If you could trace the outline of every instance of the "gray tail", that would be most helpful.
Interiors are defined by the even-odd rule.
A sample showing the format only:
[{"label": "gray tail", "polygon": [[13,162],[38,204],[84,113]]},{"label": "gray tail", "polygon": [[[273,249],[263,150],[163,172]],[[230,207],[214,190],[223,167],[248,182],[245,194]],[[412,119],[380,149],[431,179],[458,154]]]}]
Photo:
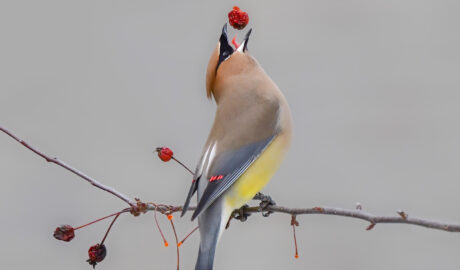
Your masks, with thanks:
[{"label": "gray tail", "polygon": [[195,270],[211,270],[213,269],[213,265],[215,250],[215,248],[210,249],[206,250],[202,250],[202,249],[200,246],[198,257],[195,268]]},{"label": "gray tail", "polygon": [[197,262],[196,263],[195,270],[213,270],[213,263],[218,240],[219,240],[220,230],[223,229],[222,218],[222,212],[223,208],[222,204],[222,200],[219,199],[198,216],[198,220],[200,235],[200,244]]}]

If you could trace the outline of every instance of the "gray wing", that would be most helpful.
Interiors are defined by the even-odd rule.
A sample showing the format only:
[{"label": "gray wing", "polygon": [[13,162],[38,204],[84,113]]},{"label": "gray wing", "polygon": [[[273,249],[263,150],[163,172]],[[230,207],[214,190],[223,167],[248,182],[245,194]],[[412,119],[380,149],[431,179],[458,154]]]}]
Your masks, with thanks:
[{"label": "gray wing", "polygon": [[182,208],[181,217],[184,216],[187,211],[189,207],[190,201],[192,196],[196,193],[199,182],[201,178],[201,174],[200,176],[196,177],[192,180],[192,184],[190,188],[185,202]]},{"label": "gray wing", "polygon": [[[219,156],[213,163],[212,167],[207,175],[209,179],[199,179],[202,181],[209,181],[200,199],[197,207],[192,216],[193,221],[201,212],[205,210],[224,192],[239,178],[260,155],[273,140],[277,135],[273,135],[268,138],[261,141],[249,144],[238,149],[227,152]],[[196,184],[194,188],[196,190]]]},{"label": "gray wing", "polygon": [[204,168],[208,166],[210,152],[214,146],[214,144],[208,144],[204,151],[195,171],[190,189],[183,207],[182,206],[181,218],[187,212],[190,202],[191,198],[196,192],[200,181],[202,177],[202,175]]}]

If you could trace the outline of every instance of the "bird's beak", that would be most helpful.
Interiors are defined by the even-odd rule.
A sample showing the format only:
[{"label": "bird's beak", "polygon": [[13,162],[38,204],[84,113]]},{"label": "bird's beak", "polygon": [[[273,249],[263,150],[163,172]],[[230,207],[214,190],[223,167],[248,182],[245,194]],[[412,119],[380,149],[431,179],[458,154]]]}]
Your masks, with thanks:
[{"label": "bird's beak", "polygon": [[247,50],[247,46],[249,39],[250,36],[252,32],[252,27],[246,34],[244,39],[241,45],[238,47],[237,51],[242,52],[248,51]]},{"label": "bird's beak", "polygon": [[227,34],[227,25],[226,23],[223,27],[221,35],[219,41],[220,45],[219,58],[218,63],[216,69],[217,71],[217,69],[221,63],[227,59],[233,54],[234,50],[230,44],[229,45]]}]

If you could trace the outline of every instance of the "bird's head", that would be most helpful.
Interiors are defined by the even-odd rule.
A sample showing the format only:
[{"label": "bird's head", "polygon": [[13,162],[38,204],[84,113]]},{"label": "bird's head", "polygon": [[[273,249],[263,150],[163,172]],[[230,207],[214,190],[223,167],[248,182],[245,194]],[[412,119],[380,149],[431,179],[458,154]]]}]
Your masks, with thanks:
[{"label": "bird's head", "polygon": [[252,29],[247,32],[242,43],[238,45],[234,40],[232,42],[235,47],[235,50],[230,43],[227,34],[227,24],[225,24],[222,30],[222,32],[217,45],[210,58],[207,69],[206,78],[206,89],[208,98],[214,97],[217,102],[221,93],[225,87],[225,81],[230,78],[246,73],[253,67],[257,65],[256,61],[248,54],[247,46]]}]

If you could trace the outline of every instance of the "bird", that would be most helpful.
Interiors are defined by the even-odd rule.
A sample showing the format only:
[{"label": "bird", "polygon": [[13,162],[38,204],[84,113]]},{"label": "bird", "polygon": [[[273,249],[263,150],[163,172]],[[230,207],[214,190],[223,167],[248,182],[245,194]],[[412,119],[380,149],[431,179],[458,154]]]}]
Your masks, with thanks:
[{"label": "bird", "polygon": [[292,130],[292,123],[290,109],[286,99],[278,87],[270,78],[255,59],[248,53],[248,43],[252,28],[247,32],[241,44],[234,49],[229,43],[227,32],[227,24],[225,24],[216,47],[209,60],[206,73],[206,92],[209,99],[214,98],[217,106],[214,121],[194,174],[191,186],[182,209],[181,217],[187,212],[192,196],[197,193],[197,206],[192,215],[192,221],[197,217],[200,235],[200,244],[195,270],[212,270],[216,248],[226,224],[234,210],[241,207],[255,196],[269,181],[280,165],[290,145]]}]

